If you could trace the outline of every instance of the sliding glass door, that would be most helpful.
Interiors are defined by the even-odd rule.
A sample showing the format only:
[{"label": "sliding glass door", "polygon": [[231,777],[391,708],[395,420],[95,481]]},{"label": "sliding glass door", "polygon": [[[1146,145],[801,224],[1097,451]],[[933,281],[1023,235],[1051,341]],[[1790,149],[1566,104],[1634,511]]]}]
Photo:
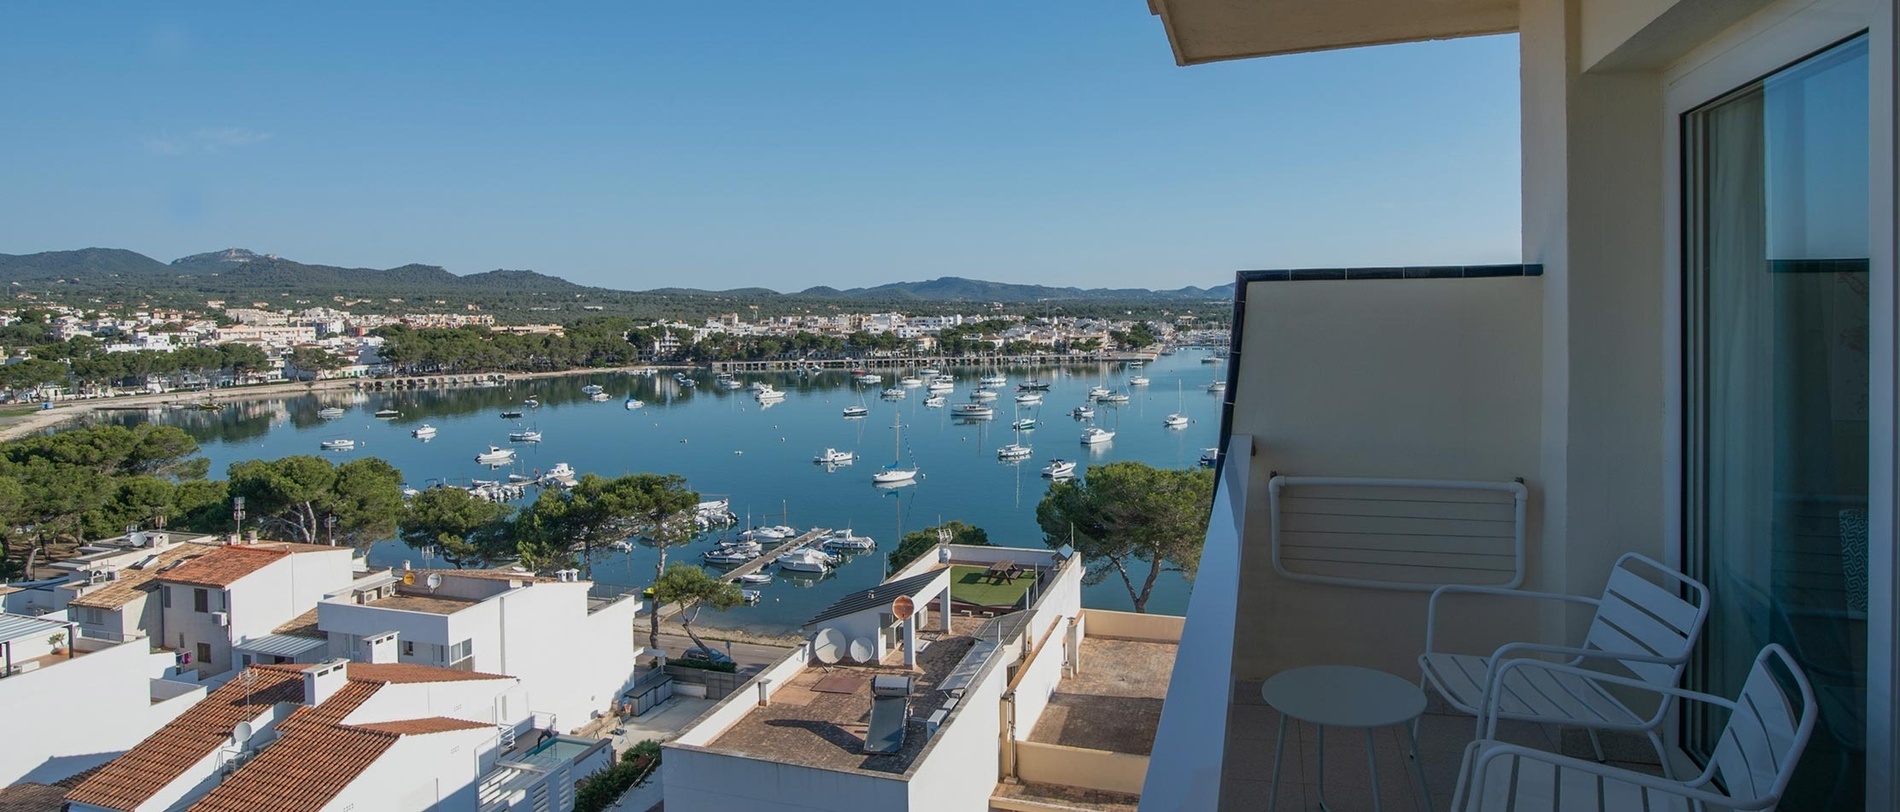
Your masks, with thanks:
[{"label": "sliding glass door", "polygon": [[[1816,687],[1820,718],[1785,808],[1860,808],[1864,782],[1869,443],[1869,45],[1863,36],[1830,48],[1684,115],[1685,563],[1712,590],[1713,608],[1704,643],[1689,673],[1690,688],[1734,697],[1757,651],[1778,642],[1793,653]],[[1706,754],[1724,718],[1685,718],[1684,743],[1692,753]]]}]

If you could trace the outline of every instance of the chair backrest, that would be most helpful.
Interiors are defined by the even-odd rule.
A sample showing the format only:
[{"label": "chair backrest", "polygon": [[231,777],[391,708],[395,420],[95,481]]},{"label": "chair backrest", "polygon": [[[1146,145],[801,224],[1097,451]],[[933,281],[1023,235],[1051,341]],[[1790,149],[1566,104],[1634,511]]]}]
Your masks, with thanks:
[{"label": "chair backrest", "polygon": [[[1712,763],[1730,797],[1772,806],[1784,793],[1815,724],[1816,700],[1806,676],[1780,644],[1770,644],[1759,653],[1712,755]],[[1770,660],[1778,660],[1799,694],[1799,708],[1769,667]]]},{"label": "chair backrest", "polygon": [[[1626,553],[1616,561],[1585,639],[1585,646],[1607,652],[1644,655],[1668,659],[1670,664],[1618,661],[1636,677],[1657,687],[1674,687],[1700,634],[1709,611],[1709,596],[1707,586],[1653,559],[1634,553]],[[1646,578],[1638,569],[1649,569],[1663,584]]]}]

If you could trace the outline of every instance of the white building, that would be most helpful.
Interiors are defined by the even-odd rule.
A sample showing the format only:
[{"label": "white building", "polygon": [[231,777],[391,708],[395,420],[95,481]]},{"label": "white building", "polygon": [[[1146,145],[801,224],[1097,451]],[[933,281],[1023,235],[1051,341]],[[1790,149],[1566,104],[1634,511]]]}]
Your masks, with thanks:
[{"label": "white building", "polygon": [[81,636],[76,624],[57,613],[35,617],[0,613],[0,708],[15,732],[0,750],[0,788],[21,781],[52,783],[108,761],[187,709],[204,696],[204,688],[195,682],[195,674],[180,679],[171,652],[153,651],[145,639],[133,638],[120,642]]},{"label": "white building", "polygon": [[[1081,609],[1082,562],[1041,549],[947,546],[913,562],[873,590],[847,595],[807,623],[813,639],[716,705],[667,745],[661,767],[666,809],[678,812],[742,809],[760,812],[801,810],[976,810],[1009,807],[1026,789],[1054,784],[1131,799],[1139,792],[1181,619]],[[1012,607],[976,607],[956,598],[956,582],[1013,572],[1022,595]],[[1118,715],[1127,724],[1114,741],[1092,739],[1068,720]],[[909,702],[878,705],[872,696],[875,677],[910,677]],[[1106,698],[1077,686],[1094,678],[1137,687],[1134,692]],[[1090,639],[1089,630],[1100,626],[1119,639]],[[1141,650],[1137,657],[1108,652],[1107,646]],[[884,742],[883,752],[866,752],[869,742]]]},{"label": "white building", "polygon": [[252,638],[263,638],[315,606],[324,595],[345,587],[353,581],[354,565],[352,548],[280,542],[255,542],[222,546],[164,570],[157,575],[162,633],[159,643],[190,656],[191,665],[207,676],[222,673],[238,665],[233,658],[233,646]]},{"label": "white building", "polygon": [[[1822,696],[1817,725],[1781,809],[1900,809],[1899,615],[1894,599],[1896,489],[1900,489],[1900,331],[1896,289],[1895,4],[1889,0],[1289,0],[1274,3],[1150,0],[1180,64],[1516,30],[1521,111],[1523,265],[1242,273],[1219,493],[1141,807],[1149,810],[1254,809],[1265,791],[1264,737],[1235,720],[1257,719],[1258,681],[1303,664],[1356,664],[1415,678],[1428,588],[1444,582],[1512,580],[1538,590],[1595,596],[1619,553],[1637,551],[1680,567],[1711,587],[1710,619],[1684,677],[1685,687],[1733,697],[1751,657],[1768,642],[1787,646]],[[1275,544],[1271,514],[1308,476],[1521,483],[1528,495],[1523,550],[1456,564],[1440,550],[1391,548],[1393,555],[1357,558],[1316,537]],[[1585,617],[1553,607],[1524,611],[1478,601],[1455,626],[1476,651],[1510,641],[1575,644]],[[1470,720],[1426,717],[1420,751],[1455,754],[1430,781],[1442,809]],[[1709,725],[1665,724],[1666,757],[1694,767],[1711,752]],[[1335,519],[1373,516],[1357,507]]]},{"label": "white building", "polygon": [[554,578],[506,570],[384,571],[338,589],[317,604],[316,627],[326,638],[333,655],[369,660],[379,648],[394,649],[394,661],[505,674],[518,678],[533,711],[552,717],[546,726],[564,730],[584,726],[597,713],[606,712],[633,683],[638,645],[634,625],[641,602],[632,592],[610,600],[589,597],[593,584],[569,570]]},{"label": "white building", "polygon": [[540,735],[515,680],[497,675],[405,664],[330,662],[311,665],[253,666],[76,787],[67,796],[68,810],[81,811],[157,812],[161,810],[310,812],[385,809],[573,809],[573,781],[612,758],[608,744]]}]

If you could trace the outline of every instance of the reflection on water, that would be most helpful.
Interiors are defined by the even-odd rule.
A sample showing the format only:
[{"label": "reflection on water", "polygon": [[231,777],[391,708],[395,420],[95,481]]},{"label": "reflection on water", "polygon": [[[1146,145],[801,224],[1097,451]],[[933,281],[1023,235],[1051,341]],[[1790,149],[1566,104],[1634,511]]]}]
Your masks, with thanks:
[{"label": "reflection on water", "polygon": [[[707,499],[729,497],[742,525],[668,552],[668,562],[698,561],[700,553],[751,524],[846,527],[877,539],[880,551],[855,556],[827,575],[777,573],[757,605],[703,614],[702,623],[791,631],[845,592],[879,582],[884,558],[905,533],[954,519],[987,529],[994,544],[1044,548],[1033,513],[1050,482],[1039,473],[1052,457],[1095,463],[1133,459],[1160,466],[1190,467],[1216,439],[1220,398],[1196,391],[1217,372],[1179,354],[1144,368],[1153,385],[1128,391],[1116,365],[1011,370],[992,419],[963,420],[925,404],[922,389],[900,399],[879,398],[880,386],[862,392],[846,374],[741,374],[740,381],[764,381],[787,395],[767,409],[749,391],[719,388],[710,374],[697,375],[698,387],[681,387],[670,375],[592,374],[511,382],[502,386],[379,392],[318,391],[272,400],[234,402],[222,410],[166,409],[112,413],[116,422],[158,421],[182,427],[202,443],[216,473],[237,460],[317,453],[337,461],[364,455],[382,456],[403,471],[411,486],[540,476],[558,463],[607,476],[638,472],[679,473]],[[629,587],[650,584],[658,552],[639,544],[625,550],[599,549],[587,564],[597,582]],[[1069,417],[1091,386],[1104,382],[1134,395],[1130,404],[1099,406],[1092,421]],[[1184,612],[1187,587],[1178,575],[1163,574],[1150,608],[1164,612]],[[380,565],[440,563],[392,540],[372,547],[371,562]],[[1085,589],[1090,606],[1125,610],[1130,602],[1117,578]],[[919,467],[916,481],[874,487],[870,475],[894,460]],[[1040,405],[1014,403],[1013,384],[1033,375],[1052,385]],[[957,389],[945,395],[949,405],[968,402],[979,374],[959,368]],[[474,456],[491,445],[514,450],[514,461],[494,467],[476,464]],[[1082,448],[1079,434],[1091,425],[1119,432],[1113,442]],[[812,462],[826,447],[855,453],[859,464],[827,465]],[[1034,446],[1032,458],[998,460],[995,448],[1012,441]],[[355,439],[354,452],[320,452],[320,440]],[[1169,430],[1161,419],[1180,408],[1194,421],[1184,429]],[[513,443],[507,436],[532,426],[544,433],[540,443]],[[863,420],[842,418],[843,408],[861,404],[871,411]],[[426,422],[438,430],[427,442],[410,435]],[[1016,432],[1010,424],[1020,418],[1036,419],[1038,428]],[[317,413],[330,406],[344,409],[341,417],[326,420]],[[590,400],[588,385],[599,385],[610,400]],[[624,408],[629,396],[646,402],[642,409]],[[399,413],[389,420],[372,416],[385,408]],[[1182,408],[1176,380],[1190,392]],[[522,412],[519,419],[503,419],[503,410]],[[520,503],[539,493],[530,486]]]}]

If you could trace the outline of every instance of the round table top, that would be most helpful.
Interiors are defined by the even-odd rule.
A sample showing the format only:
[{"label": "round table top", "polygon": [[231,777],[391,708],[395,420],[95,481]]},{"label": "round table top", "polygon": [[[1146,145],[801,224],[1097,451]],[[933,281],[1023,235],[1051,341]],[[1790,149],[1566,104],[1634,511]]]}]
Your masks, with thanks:
[{"label": "round table top", "polygon": [[1416,718],[1425,710],[1426,698],[1417,685],[1385,672],[1356,666],[1320,665],[1287,670],[1267,680],[1261,690],[1263,700],[1280,712],[1295,719],[1326,726],[1366,728],[1400,725]]}]

